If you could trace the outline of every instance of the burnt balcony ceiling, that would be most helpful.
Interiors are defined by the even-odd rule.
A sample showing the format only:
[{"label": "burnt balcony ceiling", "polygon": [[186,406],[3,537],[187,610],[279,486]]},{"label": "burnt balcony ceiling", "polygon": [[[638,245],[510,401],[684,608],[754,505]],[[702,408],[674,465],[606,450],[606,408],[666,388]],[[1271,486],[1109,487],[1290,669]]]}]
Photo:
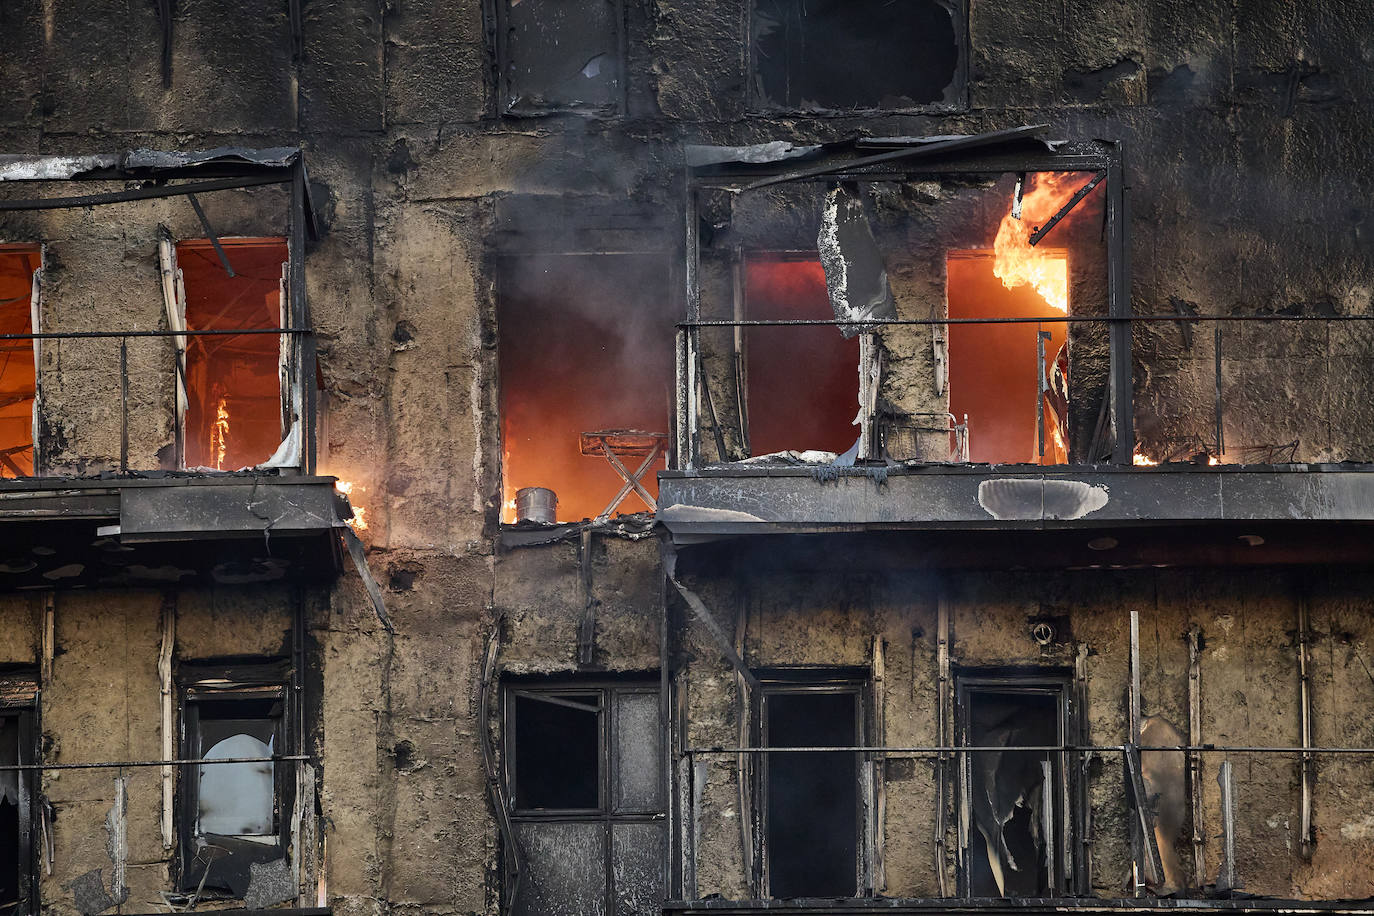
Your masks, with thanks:
[{"label": "burnt balcony ceiling", "polygon": [[281,580],[319,580],[332,578],[339,569],[340,500],[330,478],[242,474],[211,478],[166,476],[152,479],[26,479],[0,484],[0,590],[123,586],[230,585]]}]

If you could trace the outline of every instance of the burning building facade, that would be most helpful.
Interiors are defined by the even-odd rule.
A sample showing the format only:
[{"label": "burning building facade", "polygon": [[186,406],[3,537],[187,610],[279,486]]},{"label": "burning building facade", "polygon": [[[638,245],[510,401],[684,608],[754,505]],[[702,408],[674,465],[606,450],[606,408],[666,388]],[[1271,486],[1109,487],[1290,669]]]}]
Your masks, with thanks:
[{"label": "burning building facade", "polygon": [[397,913],[594,914],[989,910],[1370,912],[1374,889],[1371,572],[1374,261],[1367,250],[1368,16],[1355,4],[986,4],[960,0],[301,4],[261,9],[211,3],[21,5],[0,10],[0,345],[0,916],[272,909],[309,916]]}]

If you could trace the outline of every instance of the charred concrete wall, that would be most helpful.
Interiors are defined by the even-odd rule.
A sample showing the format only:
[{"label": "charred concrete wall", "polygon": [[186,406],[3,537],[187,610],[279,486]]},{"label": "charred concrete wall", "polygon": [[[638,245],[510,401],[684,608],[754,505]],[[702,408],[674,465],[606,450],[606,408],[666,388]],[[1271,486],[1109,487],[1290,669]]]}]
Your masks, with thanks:
[{"label": "charred concrete wall", "polygon": [[[1362,659],[1368,647],[1367,577],[1277,570],[1239,575],[1220,571],[1091,572],[1073,573],[814,574],[793,571],[693,580],[754,668],[795,668],[820,682],[828,672],[848,668],[866,671],[875,708],[868,732],[890,747],[938,747],[938,622],[941,603],[949,617],[952,670],[967,673],[1008,668],[1075,671],[1086,687],[1082,726],[1085,743],[1112,746],[1128,741],[1129,609],[1140,612],[1143,714],[1167,718],[1186,737],[1189,717],[1189,627],[1201,629],[1201,740],[1208,744],[1294,747],[1300,744],[1297,603],[1305,588],[1311,614],[1315,745],[1358,747],[1370,739],[1368,723],[1341,713],[1374,689]],[[1342,757],[1322,756],[1314,791],[1316,846],[1310,860],[1301,854],[1298,759],[1294,755],[1205,753],[1201,755],[1203,874],[1186,876],[1194,889],[1216,881],[1221,817],[1216,772],[1223,758],[1235,767],[1237,871],[1248,892],[1281,897],[1362,897],[1370,892],[1369,875],[1359,864],[1370,852],[1365,814],[1371,800],[1356,773],[1369,764]],[[759,839],[748,810],[741,811],[738,755],[699,755],[688,796],[696,800],[682,827],[694,855],[695,895],[742,899],[758,895],[743,838]],[[893,754],[883,770],[882,873],[875,876],[878,892],[897,897],[937,896],[937,762],[932,755]],[[685,632],[683,668],[677,679],[687,709],[686,748],[734,747],[752,731],[733,672],[705,628],[693,622]],[[1103,751],[1087,764],[1087,837],[1079,836],[1090,861],[1088,895],[1116,898],[1130,893],[1132,852],[1120,754]],[[957,779],[947,790],[946,887],[956,887]],[[1055,636],[1043,646],[1032,635],[1033,624],[1051,620]],[[1190,873],[1192,849],[1186,830],[1175,845]]]},{"label": "charred concrete wall", "polygon": [[[307,255],[307,280],[327,400],[319,469],[355,481],[373,565],[386,591],[395,634],[379,627],[356,578],[345,578],[312,623],[324,666],[322,815],[328,820],[329,900],[341,913],[493,911],[498,848],[479,751],[476,692],[485,635],[505,616],[503,660],[511,672],[577,672],[577,622],[586,609],[573,543],[497,554],[500,489],[491,233],[539,228],[501,223],[501,202],[515,195],[659,212],[661,234],[678,236],[680,144],[967,132],[1046,120],[1055,135],[1121,139],[1131,173],[1134,304],[1139,313],[1280,311],[1363,315],[1370,305],[1368,122],[1363,5],[1087,3],[970,3],[968,107],[952,113],[772,116],[748,108],[743,4],[693,1],[626,4],[626,107],[621,117],[510,119],[498,115],[489,23],[478,1],[305,4],[297,33],[284,6],[254,8],[218,0],[176,6],[170,25],[171,88],[161,85],[162,32],[155,4],[61,1],[0,9],[0,150],[17,153],[87,153],[140,145],[173,148],[304,144],[325,234]],[[44,727],[63,755],[157,755],[130,722],[154,713],[157,601],[140,594],[59,599],[58,620],[78,666],[55,678]],[[201,234],[182,201],[0,220],[0,239],[49,243],[48,319],[66,328],[161,327],[153,228],[164,220],[183,238]],[[750,652],[763,663],[868,661],[875,632],[887,641],[893,682],[888,739],[929,735],[931,586],[917,605],[893,587],[860,610],[837,611],[816,597],[844,590],[834,581],[817,592],[796,581],[779,584],[787,598],[751,609]],[[1370,375],[1344,373],[1366,355],[1364,335],[1289,336],[1284,324],[1226,366],[1241,407],[1282,426],[1242,442],[1301,437],[1300,457],[1366,458]],[[118,452],[109,388],[112,348],[45,347],[43,374],[54,471],[86,474],[109,469]],[[595,667],[642,672],[657,666],[655,544],[595,540]],[[1142,439],[1187,436],[1208,404],[1209,336],[1186,343],[1164,331],[1137,334]],[[1239,679],[1259,656],[1283,657],[1288,608],[1261,611],[1222,599],[1199,618],[1218,668]],[[151,468],[171,438],[171,355],[166,343],[131,344],[131,460]],[[930,776],[918,766],[908,781],[892,780],[888,889],[921,894],[933,887],[929,830],[903,821],[897,804],[929,792]],[[1178,631],[1220,579],[1161,573],[1120,587],[1134,600],[1164,581],[1179,592],[1158,629],[1169,676],[1146,688],[1148,701],[1177,714]],[[1095,730],[1114,741],[1120,730],[1120,619],[1068,584],[1076,632],[1112,661],[1103,695],[1094,689]],[[1022,612],[995,578],[985,594],[967,580],[952,591],[980,628],[999,626],[975,601],[1005,606],[1006,642],[961,620],[956,629],[968,660],[1039,658],[1019,641]],[[730,677],[707,644],[687,672],[695,740],[733,737]],[[1352,640],[1328,644],[1327,722],[1370,689],[1348,665],[1360,643],[1360,591],[1332,589],[1331,613]],[[81,816],[64,819],[53,882],[107,863],[99,832],[104,785],[70,791]],[[1241,862],[1246,880],[1318,893],[1368,893],[1352,865],[1306,874],[1285,850],[1280,861]],[[1217,735],[1289,727],[1288,694],[1266,682],[1233,686],[1266,712],[1237,723],[1242,707],[1214,691]],[[747,892],[731,821],[720,818],[700,846],[699,891]],[[1291,772],[1258,767],[1270,790],[1247,818],[1255,856],[1271,856],[1291,810]],[[278,628],[274,600],[261,596],[223,620],[217,652],[251,651]],[[257,193],[206,196],[207,213],[219,232],[259,234]],[[1318,805],[1334,864],[1354,862],[1369,827],[1342,820],[1335,803]],[[163,869],[142,808],[130,859],[145,902]],[[14,601],[0,640],[16,661],[34,660],[33,607]],[[900,377],[925,378],[926,341],[894,344]],[[129,697],[86,737],[76,709],[122,692]],[[1124,859],[1119,839],[1103,840],[1097,875],[1114,892]],[[1122,817],[1113,791],[1101,789],[1100,834]],[[80,672],[98,663],[110,696],[90,697]],[[728,811],[734,795],[711,777],[707,802]],[[1307,406],[1315,371],[1326,367],[1319,408]],[[926,269],[895,283],[936,286]],[[1322,764],[1353,779],[1364,764]]]},{"label": "charred concrete wall", "polygon": [[[80,764],[163,760],[163,678],[159,668],[162,645],[170,640],[172,696],[180,693],[183,667],[200,662],[291,661],[293,607],[301,600],[298,588],[269,586],[240,589],[76,591],[19,595],[6,600],[2,622],[6,640],[0,666],[30,674],[38,687],[41,758],[45,764],[78,766],[45,771],[38,787],[51,812],[42,818],[50,834],[51,854],[38,843],[41,881],[39,891],[45,912],[72,914],[122,906],[126,911],[161,906],[163,893],[174,891],[176,836],[164,846],[162,768],[146,766],[81,768]],[[191,770],[174,777],[181,792]],[[43,635],[49,619],[52,623],[51,643]],[[179,723],[172,747],[181,748]]]}]

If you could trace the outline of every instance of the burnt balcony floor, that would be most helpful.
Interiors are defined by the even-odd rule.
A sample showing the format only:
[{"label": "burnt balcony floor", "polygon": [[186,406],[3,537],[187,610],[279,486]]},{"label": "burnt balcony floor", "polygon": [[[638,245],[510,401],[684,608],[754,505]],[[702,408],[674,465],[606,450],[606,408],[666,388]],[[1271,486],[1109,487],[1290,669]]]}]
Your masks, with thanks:
[{"label": "burnt balcony floor", "polygon": [[825,532],[882,529],[1040,529],[1235,522],[1374,522],[1374,464],[1167,466],[1158,467],[991,465],[941,465],[881,467],[783,467],[727,465],[661,473],[658,519],[674,536]]},{"label": "burnt balcony floor", "polygon": [[1181,912],[1208,914],[1282,914],[1289,916],[1304,914],[1374,914],[1374,900],[1286,900],[1246,897],[1235,899],[1199,898],[1135,898],[1113,899],[1081,898],[929,898],[909,899],[877,897],[867,898],[732,901],[715,899],[698,901],[667,901],[663,906],[664,916],[723,916],[727,914],[774,913],[850,913],[879,912],[897,914],[944,914],[953,913],[1006,914],[1116,914]]},{"label": "burnt balcony floor", "polygon": [[330,578],[340,569],[337,529],[344,524],[331,477],[245,473],[220,475],[176,475],[88,479],[32,478],[0,481],[0,589],[233,584],[279,580]]},{"label": "burnt balcony floor", "polygon": [[1374,518],[1374,464],[1170,466],[1153,467],[1069,466],[1056,467],[967,465],[867,468],[723,466],[661,473],[658,519],[679,546],[719,541],[741,551],[740,536],[761,535],[758,563],[775,556],[826,566],[843,544],[845,561],[930,567],[1135,568],[1158,566],[1374,563],[1374,541],[1366,533]]}]

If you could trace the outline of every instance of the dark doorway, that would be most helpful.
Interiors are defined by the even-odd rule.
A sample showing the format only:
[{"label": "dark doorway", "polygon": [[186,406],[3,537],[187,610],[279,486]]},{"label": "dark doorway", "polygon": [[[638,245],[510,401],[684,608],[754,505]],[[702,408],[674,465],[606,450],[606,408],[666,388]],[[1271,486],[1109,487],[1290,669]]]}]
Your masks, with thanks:
[{"label": "dark doorway", "polygon": [[[977,897],[1051,897],[1064,891],[1068,863],[1063,858],[1072,834],[1066,815],[1068,792],[1062,751],[987,750],[967,754],[962,802],[969,827],[965,856],[966,894]],[[1039,679],[987,681],[962,679],[960,685],[962,744],[973,747],[1057,747],[1065,744],[1067,710],[1063,684]]]},{"label": "dark doorway", "polygon": [[[827,753],[779,753],[766,755],[766,854],[769,894],[775,898],[855,896],[858,884],[859,825],[860,802],[856,755],[846,752]],[[858,745],[862,734],[860,697],[857,687],[769,690],[764,699],[764,739],[768,747],[842,747]]]}]

